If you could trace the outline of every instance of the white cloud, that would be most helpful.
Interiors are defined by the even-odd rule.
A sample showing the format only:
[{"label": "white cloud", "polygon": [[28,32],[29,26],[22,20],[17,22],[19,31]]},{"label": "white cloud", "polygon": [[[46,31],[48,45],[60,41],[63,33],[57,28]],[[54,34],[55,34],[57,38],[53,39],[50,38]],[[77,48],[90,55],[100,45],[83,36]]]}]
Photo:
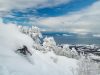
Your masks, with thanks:
[{"label": "white cloud", "polygon": [[[0,17],[3,17],[9,15],[9,14],[12,15],[10,12],[12,9],[16,9],[22,12],[24,12],[24,9],[29,8],[31,8],[32,6],[33,10],[36,8],[50,7],[56,6],[62,4],[70,2],[72,0],[0,0]],[[25,12],[26,12],[26,11],[25,10]]]},{"label": "white cloud", "polygon": [[61,4],[67,3],[71,0],[0,0],[0,11],[8,11],[12,9],[23,9],[33,7],[33,8],[38,7],[43,7],[46,6],[44,7],[49,6],[53,6]]},{"label": "white cloud", "polygon": [[94,34],[93,37],[99,37],[100,39],[100,34]]},{"label": "white cloud", "polygon": [[89,6],[89,7],[77,12],[69,13],[69,15],[66,15],[58,17],[52,17],[46,18],[39,20],[39,22],[38,23],[42,25],[47,26],[52,29],[57,30],[67,31],[81,33],[79,32],[84,33],[90,32],[93,33],[100,33],[100,0],[98,0],[98,1],[93,4],[94,5]]}]

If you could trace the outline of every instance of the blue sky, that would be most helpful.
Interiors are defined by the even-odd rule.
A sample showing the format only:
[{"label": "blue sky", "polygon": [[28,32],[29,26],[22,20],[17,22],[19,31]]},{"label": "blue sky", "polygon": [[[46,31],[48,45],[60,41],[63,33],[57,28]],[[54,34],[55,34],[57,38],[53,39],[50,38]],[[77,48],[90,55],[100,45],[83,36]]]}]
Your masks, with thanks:
[{"label": "blue sky", "polygon": [[[27,9],[22,10],[27,12],[23,12],[21,11],[16,9],[12,9],[11,12],[11,13],[14,17],[15,18],[5,17],[4,16],[4,21],[11,22],[9,21],[14,21],[18,23],[22,22],[22,24],[24,20],[25,22],[28,21],[29,21],[29,17],[26,16],[31,16],[46,17],[50,17],[61,16],[67,14],[71,12],[80,11],[80,10],[89,6],[95,2],[97,0],[85,0],[87,1],[81,0],[73,0],[68,3],[65,3],[52,7],[36,8],[32,7],[34,8],[31,7]],[[24,17],[25,16],[27,17]]]},{"label": "blue sky", "polygon": [[36,15],[39,16],[45,17],[49,17],[53,16],[53,17],[57,16],[61,16],[67,14],[71,12],[79,11],[84,8],[90,5],[96,1],[94,0],[85,0],[87,1],[81,0],[72,0],[71,2],[64,4],[59,5],[51,8],[47,7],[45,8],[37,9],[37,11]]},{"label": "blue sky", "polygon": [[[99,27],[100,21],[99,23],[100,9],[100,0],[28,0],[30,1],[24,0],[9,0],[5,1],[1,0],[0,4],[2,4],[1,7],[3,9],[0,9],[0,14],[2,18],[5,23],[15,23],[19,25],[26,25],[28,26],[35,25],[45,30],[52,31],[62,31],[67,32],[84,33],[95,33],[99,34],[99,30],[100,26]],[[92,28],[91,26],[92,24]]]}]

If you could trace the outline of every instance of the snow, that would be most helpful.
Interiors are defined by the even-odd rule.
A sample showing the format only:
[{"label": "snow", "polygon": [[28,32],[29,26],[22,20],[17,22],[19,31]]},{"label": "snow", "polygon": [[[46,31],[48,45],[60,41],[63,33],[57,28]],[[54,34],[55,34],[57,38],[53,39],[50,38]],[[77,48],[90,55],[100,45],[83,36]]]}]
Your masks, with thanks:
[{"label": "snow", "polygon": [[2,24],[0,24],[0,45],[2,45],[6,47],[13,48],[13,49],[17,47],[18,49],[18,47],[24,45],[22,44],[27,45],[27,47],[31,48],[31,47],[33,44],[33,40],[28,36],[26,36],[26,35],[19,32],[16,25],[10,24],[6,25]]},{"label": "snow", "polygon": [[62,35],[66,37],[67,36],[73,36],[68,34],[64,34]]},{"label": "snow", "polygon": [[[0,26],[0,75],[73,75],[72,73],[72,69],[75,69],[77,66],[77,61],[76,59],[68,58],[63,56],[59,56],[55,55],[52,51],[45,53],[40,52],[42,51],[38,51],[33,48],[32,47],[34,43],[34,42],[31,37],[20,32],[19,31],[16,25],[12,24],[5,24],[1,23]],[[15,49],[16,50],[24,45],[26,45],[28,48],[33,54],[32,56],[28,56],[28,58],[26,58],[20,55],[15,53]]]},{"label": "snow", "polygon": [[89,54],[89,57],[92,59],[99,60],[100,62],[100,56],[95,55],[93,54]]}]

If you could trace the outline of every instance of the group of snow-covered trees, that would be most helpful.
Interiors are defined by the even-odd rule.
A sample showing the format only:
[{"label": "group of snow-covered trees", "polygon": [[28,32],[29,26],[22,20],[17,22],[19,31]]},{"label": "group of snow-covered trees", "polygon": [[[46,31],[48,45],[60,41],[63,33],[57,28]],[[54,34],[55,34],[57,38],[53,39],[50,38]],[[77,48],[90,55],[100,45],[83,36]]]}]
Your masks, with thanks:
[{"label": "group of snow-covered trees", "polygon": [[40,38],[42,38],[42,35],[39,28],[35,26],[30,27],[26,26],[18,26],[19,30],[23,33],[29,35],[34,41],[34,42],[39,44],[40,42]]},{"label": "group of snow-covered trees", "polygon": [[[81,56],[77,65],[78,65],[77,71],[77,75],[99,75],[100,73],[100,64],[92,60],[88,57],[86,58],[85,56]],[[75,73],[75,75],[76,75],[76,74]]]},{"label": "group of snow-covered trees", "polygon": [[[53,51],[56,55],[59,55],[69,57],[76,58],[78,55],[77,51],[73,48],[74,49],[70,50],[68,45],[66,44],[65,44],[61,47],[57,45],[53,37],[44,37],[43,39],[41,32],[39,28],[35,26],[30,27],[26,26],[18,26],[19,30],[23,33],[30,36],[33,40],[35,42],[33,47],[37,50],[42,51],[45,53],[49,51]],[[43,40],[42,44],[40,38],[41,40],[41,37]]]},{"label": "group of snow-covered trees", "polygon": [[[73,48],[71,49],[70,49],[68,44],[63,44],[62,46],[58,46],[55,41],[53,37],[44,37],[43,39],[41,32],[39,28],[35,26],[30,27],[24,26],[18,26],[19,30],[23,33],[29,36],[33,39],[34,43],[34,46],[33,47],[37,50],[42,51],[40,52],[46,53],[50,51],[54,52],[56,55],[65,56],[67,57],[79,59],[78,67],[77,72],[77,74],[74,74],[74,71],[73,74],[74,75],[98,75],[100,71],[99,72],[100,67],[99,69],[99,64],[98,64],[90,59],[89,57],[87,58],[84,56],[83,55],[79,56],[77,51],[75,51],[77,50]],[[40,38],[41,39],[43,40],[42,44],[41,42]]]}]

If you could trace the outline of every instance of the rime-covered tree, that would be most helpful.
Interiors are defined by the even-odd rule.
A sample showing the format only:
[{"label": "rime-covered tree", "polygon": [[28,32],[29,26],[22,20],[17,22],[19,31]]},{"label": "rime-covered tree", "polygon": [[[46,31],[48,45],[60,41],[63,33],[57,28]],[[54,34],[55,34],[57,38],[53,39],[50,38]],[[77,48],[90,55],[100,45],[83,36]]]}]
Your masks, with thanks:
[{"label": "rime-covered tree", "polygon": [[72,57],[71,49],[70,49],[68,44],[63,44],[63,55],[68,57]]},{"label": "rime-covered tree", "polygon": [[75,48],[72,48],[71,53],[72,58],[77,58],[78,57],[78,53]]},{"label": "rime-covered tree", "polygon": [[77,72],[77,75],[100,75],[98,74],[99,72],[99,67],[98,63],[95,62],[88,57],[89,58],[85,58],[85,56],[81,56],[81,58],[79,60]]},{"label": "rime-covered tree", "polygon": [[55,49],[56,45],[56,43],[53,37],[45,37],[43,41],[45,42],[43,42],[43,46],[45,50],[46,51],[50,51]]},{"label": "rime-covered tree", "polygon": [[21,32],[29,36],[33,39],[34,43],[33,47],[37,50],[43,50],[43,48],[40,43],[41,43],[40,38],[41,40],[42,36],[41,32],[39,28],[35,26],[30,27],[26,26],[18,26],[20,32]]},{"label": "rime-covered tree", "polygon": [[36,42],[34,43],[40,44],[40,38],[42,38],[42,35],[39,28],[35,26],[30,27],[26,26],[18,26],[19,30],[23,33],[28,35]]},{"label": "rime-covered tree", "polygon": [[29,34],[35,42],[35,43],[39,44],[40,42],[40,38],[42,38],[42,35],[39,28],[35,26],[32,26],[29,30]]}]

